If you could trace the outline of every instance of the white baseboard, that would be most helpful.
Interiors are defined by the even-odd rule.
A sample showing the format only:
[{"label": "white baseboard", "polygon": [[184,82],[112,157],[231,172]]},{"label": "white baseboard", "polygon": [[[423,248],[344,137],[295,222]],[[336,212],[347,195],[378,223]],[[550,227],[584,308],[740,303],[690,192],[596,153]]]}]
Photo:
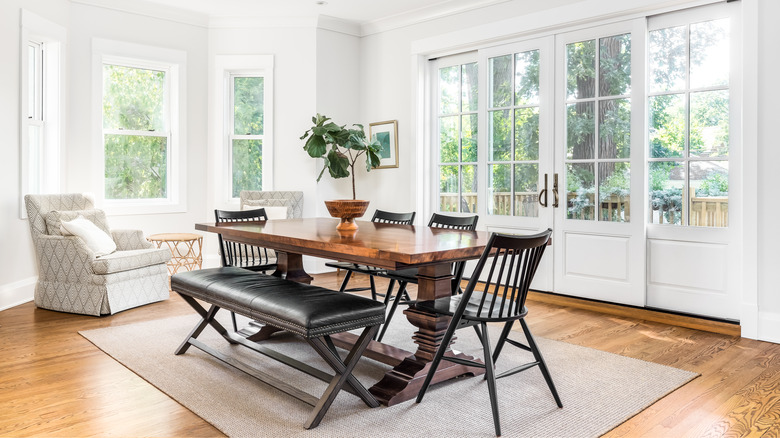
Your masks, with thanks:
[{"label": "white baseboard", "polygon": [[34,298],[34,293],[37,277],[32,277],[11,283],[0,285],[0,311],[4,310],[32,301]]},{"label": "white baseboard", "polygon": [[758,339],[764,341],[776,343],[780,343],[780,313],[768,312],[764,312],[758,311]]}]

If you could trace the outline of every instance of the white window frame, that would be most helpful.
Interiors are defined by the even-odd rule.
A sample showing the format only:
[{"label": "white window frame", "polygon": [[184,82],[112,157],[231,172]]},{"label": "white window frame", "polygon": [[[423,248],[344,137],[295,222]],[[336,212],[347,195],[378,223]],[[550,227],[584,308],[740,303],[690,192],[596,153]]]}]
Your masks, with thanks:
[{"label": "white window frame", "polygon": [[[92,41],[93,148],[94,182],[97,203],[103,205],[108,215],[142,214],[186,212],[186,147],[186,119],[181,112],[186,107],[186,52],[177,50],[97,38]],[[105,199],[105,159],[104,134],[111,132],[103,129],[103,67],[107,64],[166,71],[166,125],[168,132],[167,185],[167,198],[151,199],[129,199],[123,200]],[[122,134],[149,134],[124,130]]]},{"label": "white window frame", "polygon": [[[274,155],[273,116],[273,81],[274,59],[273,55],[216,55],[214,66],[212,103],[213,115],[212,135],[209,159],[213,164],[211,173],[215,179],[210,186],[214,187],[213,200],[216,208],[224,208],[237,209],[240,199],[232,196],[232,161],[231,157],[233,133],[233,102],[232,77],[264,77],[264,101],[263,105],[264,117],[263,135],[259,136],[263,141],[262,171],[263,175],[262,185],[264,191],[273,190],[273,159]],[[249,138],[244,135],[239,138]]]},{"label": "white window frame", "polygon": [[[20,42],[20,118],[19,144],[20,169],[19,216],[22,220],[27,218],[23,197],[28,194],[60,193],[62,184],[64,147],[64,117],[65,97],[64,93],[65,73],[63,54],[67,33],[65,28],[26,10],[21,9]],[[42,68],[36,72],[36,83],[32,90],[28,82],[29,68],[29,55],[28,48],[30,44],[38,45],[37,56]],[[30,144],[29,130],[33,125],[40,128],[40,141],[36,148]],[[30,119],[29,100],[31,94],[36,95],[39,107],[31,110],[35,113]],[[33,162],[39,163],[33,168]]]}]

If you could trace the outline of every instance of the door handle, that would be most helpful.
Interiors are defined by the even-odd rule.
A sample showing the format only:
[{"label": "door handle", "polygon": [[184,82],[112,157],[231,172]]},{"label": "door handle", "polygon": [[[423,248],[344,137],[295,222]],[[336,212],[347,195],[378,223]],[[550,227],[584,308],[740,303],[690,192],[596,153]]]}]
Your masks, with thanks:
[{"label": "door handle", "polygon": [[559,174],[555,173],[553,179],[553,189],[554,201],[553,205],[554,209],[559,207],[559,203],[558,182],[558,175]]},{"label": "door handle", "polygon": [[547,201],[548,183],[548,176],[546,173],[544,176],[544,187],[539,194],[539,204],[543,207],[547,207],[548,205]]}]

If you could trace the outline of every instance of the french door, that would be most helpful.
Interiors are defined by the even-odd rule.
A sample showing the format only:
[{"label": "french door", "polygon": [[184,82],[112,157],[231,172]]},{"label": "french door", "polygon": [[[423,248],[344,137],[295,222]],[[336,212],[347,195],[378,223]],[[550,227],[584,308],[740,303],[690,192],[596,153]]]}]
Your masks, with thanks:
[{"label": "french door", "polygon": [[594,299],[640,306],[645,305],[644,208],[644,123],[643,99],[644,19],[625,22],[556,36],[554,185],[558,193],[557,206],[554,210],[554,283],[556,292]]},{"label": "french door", "polygon": [[643,20],[487,48],[470,55],[438,60],[437,128],[434,136],[440,147],[437,173],[440,179],[438,211],[480,214],[482,227],[491,232],[530,234],[552,227],[554,236],[532,285],[534,289],[635,305],[644,305],[643,163],[642,128],[642,69],[636,67],[635,57],[643,57]]},{"label": "french door", "polygon": [[531,287],[535,289],[593,299],[735,320],[739,319],[742,212],[739,195],[741,188],[739,29],[738,4],[727,3],[689,9],[484,48],[456,56],[440,57],[433,63],[439,74],[432,90],[437,117],[430,138],[439,151],[439,160],[432,160],[432,175],[439,175],[439,205],[432,206],[434,211],[480,214],[480,228],[494,232],[530,234],[552,227],[554,236]]}]

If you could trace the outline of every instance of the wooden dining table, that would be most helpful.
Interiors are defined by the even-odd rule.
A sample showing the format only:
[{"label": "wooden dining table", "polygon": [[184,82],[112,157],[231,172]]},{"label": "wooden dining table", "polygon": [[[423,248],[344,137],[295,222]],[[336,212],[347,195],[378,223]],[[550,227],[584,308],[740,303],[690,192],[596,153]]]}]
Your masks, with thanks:
[{"label": "wooden dining table", "polygon": [[[359,229],[350,233],[336,231],[337,218],[304,218],[245,223],[200,223],[195,226],[197,230],[222,234],[223,238],[275,250],[277,254],[277,268],[273,275],[308,284],[313,278],[304,271],[302,255],[357,263],[393,270],[418,267],[418,300],[430,300],[451,295],[451,265],[455,262],[479,258],[488,242],[488,233],[483,232],[357,221]],[[415,398],[451,318],[422,311],[412,305],[404,312],[409,322],[418,329],[409,335],[417,346],[417,351],[411,352],[389,345],[373,341],[364,355],[394,367],[368,390],[382,403],[389,406]],[[478,375],[484,373],[484,369],[443,361],[432,382],[436,383],[466,374]],[[244,333],[250,340],[261,342],[275,331],[266,325],[253,332]],[[333,336],[334,344],[347,349],[358,337],[349,332]],[[471,356],[453,350],[450,345],[448,355],[474,360]]]}]

